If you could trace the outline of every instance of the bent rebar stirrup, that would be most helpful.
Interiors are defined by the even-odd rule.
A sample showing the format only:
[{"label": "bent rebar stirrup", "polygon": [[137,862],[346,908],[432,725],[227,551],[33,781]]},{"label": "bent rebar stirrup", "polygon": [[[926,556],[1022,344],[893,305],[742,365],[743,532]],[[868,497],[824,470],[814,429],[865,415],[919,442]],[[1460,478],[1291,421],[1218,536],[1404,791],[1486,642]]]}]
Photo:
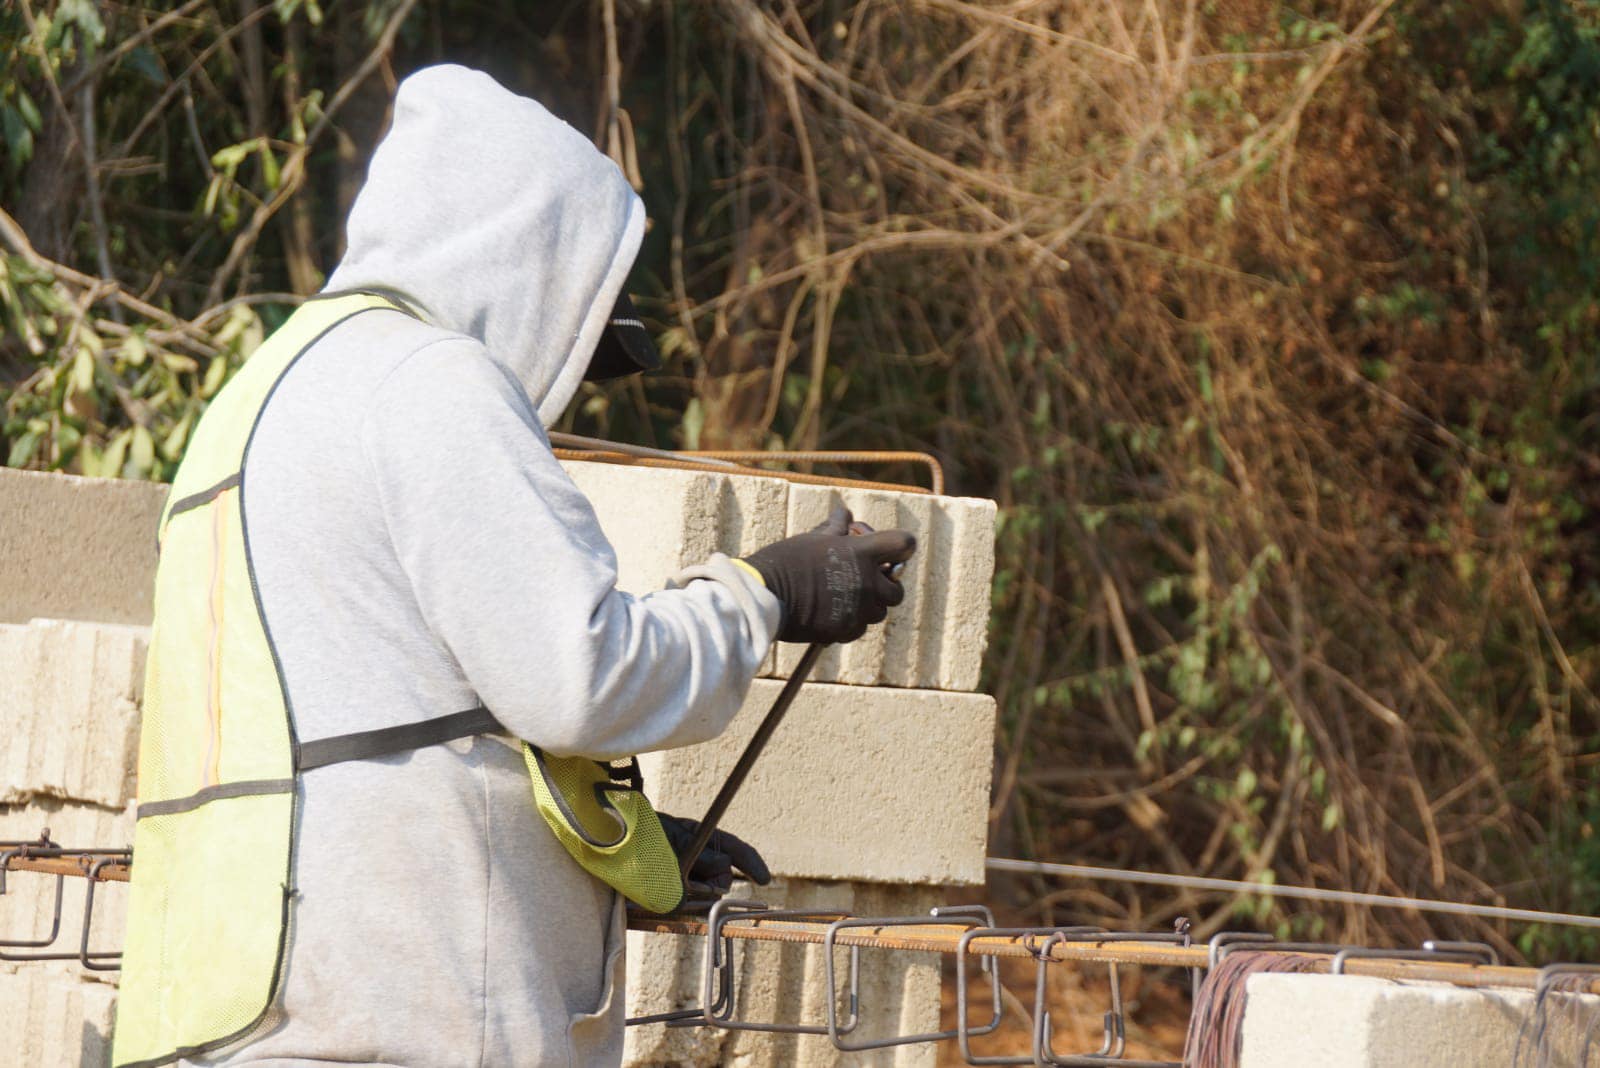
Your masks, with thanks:
[{"label": "bent rebar stirrup", "polygon": [[[46,827],[36,840],[0,841],[0,899],[8,893],[7,872],[22,868],[54,877],[52,916],[49,929],[42,937],[0,938],[0,961],[21,962],[76,960],[86,969],[97,971],[114,971],[120,968],[121,951],[91,950],[89,945],[98,885],[103,882],[125,882],[131,863],[131,849],[65,848],[53,841]],[[47,950],[56,943],[62,932],[63,906],[65,883],[68,876],[83,876],[86,884],[78,950],[66,952],[9,952],[13,950]]]},{"label": "bent rebar stirrup", "polygon": [[[1119,1068],[1178,1068],[1180,1062],[1127,1057],[1129,1005],[1123,995],[1121,969],[1132,965],[1189,971],[1195,994],[1191,1002],[1189,1064],[1210,1066],[1237,1063],[1244,983],[1255,970],[1298,971],[1444,982],[1460,986],[1529,990],[1537,995],[1518,1042],[1517,1064],[1529,1068],[1558,1063],[1551,1053],[1576,1041],[1585,1055],[1600,1039],[1600,1012],[1592,1011],[1600,985],[1600,966],[1562,964],[1536,970],[1502,965],[1493,948],[1479,943],[1427,941],[1419,949],[1372,949],[1333,943],[1285,942],[1254,932],[1220,932],[1204,944],[1193,944],[1186,919],[1164,934],[1081,926],[997,927],[990,911],[981,905],[940,908],[916,916],[858,917],[835,911],[780,908],[754,900],[693,901],[670,916],[630,910],[630,929],[702,939],[699,1004],[628,1019],[629,1026],[660,1025],[819,1037],[841,1051],[854,1052],[952,1040],[969,1065],[1111,1066]],[[117,970],[120,952],[89,946],[103,883],[127,883],[132,865],[131,849],[67,848],[56,843],[46,828],[36,840],[0,841],[0,962],[76,960],[89,971]],[[895,1018],[894,1007],[868,1005],[863,956],[885,951],[953,958],[954,1018],[944,1029],[898,1033],[876,1021]],[[764,1019],[741,1001],[741,970],[758,960],[739,953],[740,943],[794,944],[819,947],[825,996],[807,1020]],[[1073,964],[1105,969],[1109,1008],[1102,1016],[1100,1047],[1076,1053],[1058,1052],[1060,1004],[1052,1005],[1050,976]],[[1024,1022],[1022,1053],[980,1053],[973,1041],[1001,1029],[1008,1004]],[[84,902],[76,951],[53,949],[64,936],[67,878],[84,879]],[[1003,989],[999,972],[1004,958],[1032,964],[1032,1008]],[[18,923],[16,887],[7,883],[17,872],[54,879],[54,885],[37,896],[38,910],[22,899],[22,932],[8,932],[5,925]]]},{"label": "bent rebar stirrup", "polygon": [[[628,1026],[658,1024],[825,1037],[838,1051],[857,1052],[955,1039],[966,1062],[975,1065],[1115,1065],[1124,1068],[1180,1068],[1179,1062],[1126,1059],[1126,1007],[1121,994],[1117,959],[1105,959],[1112,1005],[1103,1017],[1104,1036],[1100,1049],[1080,1054],[1057,1053],[1053,1045],[1054,1028],[1049,997],[1048,970],[1073,958],[1054,952],[1056,946],[1074,943],[1101,948],[1115,944],[1140,945],[1157,954],[1137,963],[1191,969],[1197,980],[1205,959],[1191,950],[1186,921],[1173,933],[1110,931],[1094,927],[996,927],[990,909],[981,905],[936,908],[927,914],[881,917],[859,917],[811,909],[780,909],[755,900],[725,899],[668,917],[634,914],[633,929],[703,937],[700,1006],[629,1018]],[[954,1027],[908,1034],[860,1035],[864,1013],[861,957],[863,950],[931,953],[954,956],[956,1007]],[[741,1016],[736,942],[817,945],[821,950],[825,990],[820,1020],[796,1022],[758,1021]],[[994,1033],[1003,1023],[1006,996],[1000,984],[998,962],[1005,957],[1031,959],[1035,970],[1030,1052],[1025,1055],[983,1055],[972,1050],[972,1039]],[[973,960],[987,985],[985,1019],[973,1020],[970,989]],[[1190,951],[1186,959],[1173,959],[1169,947]]]}]

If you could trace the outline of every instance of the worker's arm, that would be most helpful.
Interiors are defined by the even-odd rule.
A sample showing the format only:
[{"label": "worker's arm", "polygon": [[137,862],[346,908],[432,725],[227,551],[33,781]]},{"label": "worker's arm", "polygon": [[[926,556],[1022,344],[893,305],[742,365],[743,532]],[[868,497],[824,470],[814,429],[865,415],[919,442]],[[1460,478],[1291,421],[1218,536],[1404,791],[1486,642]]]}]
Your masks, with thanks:
[{"label": "worker's arm", "polygon": [[756,576],[727,558],[716,557],[696,573],[710,579],[636,598],[616,590],[616,560],[590,505],[554,458],[530,401],[515,381],[474,342],[438,342],[413,354],[381,384],[362,436],[398,562],[433,633],[450,650],[475,694],[509,730],[555,754],[606,758],[701,741],[719,734],[736,711],[779,626],[780,604]]}]

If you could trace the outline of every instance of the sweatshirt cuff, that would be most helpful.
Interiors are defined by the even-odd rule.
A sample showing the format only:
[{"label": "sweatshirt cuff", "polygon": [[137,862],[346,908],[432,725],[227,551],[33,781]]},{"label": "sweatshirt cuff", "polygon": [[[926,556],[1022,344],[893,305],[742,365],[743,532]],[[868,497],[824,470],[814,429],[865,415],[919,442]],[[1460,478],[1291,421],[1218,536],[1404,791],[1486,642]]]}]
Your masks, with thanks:
[{"label": "sweatshirt cuff", "polygon": [[758,570],[742,560],[715,553],[703,563],[683,569],[671,577],[666,584],[669,589],[681,588],[693,581],[703,579],[716,581],[729,588],[739,606],[748,619],[762,656],[773,641],[781,624],[782,606],[778,599],[766,586]]}]

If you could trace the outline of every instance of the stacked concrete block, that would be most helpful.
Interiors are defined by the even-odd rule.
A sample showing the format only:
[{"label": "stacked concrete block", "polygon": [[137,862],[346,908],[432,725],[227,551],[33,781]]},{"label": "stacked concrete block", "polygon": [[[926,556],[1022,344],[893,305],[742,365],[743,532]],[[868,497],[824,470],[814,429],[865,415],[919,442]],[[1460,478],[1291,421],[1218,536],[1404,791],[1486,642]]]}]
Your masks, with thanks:
[{"label": "stacked concrete block", "polygon": [[24,622],[36,617],[92,620],[101,622],[147,624],[151,618],[158,519],[169,489],[163,485],[0,469],[0,622]]},{"label": "stacked concrete block", "polygon": [[5,689],[0,692],[0,724],[7,741],[0,753],[0,802],[14,802],[34,796],[45,796],[120,808],[131,799],[138,730],[138,701],[141,695],[149,630],[143,627],[38,619],[27,625],[0,625],[0,671],[5,672]]},{"label": "stacked concrete block", "polygon": [[[775,905],[881,915],[919,913],[951,899],[947,884],[981,884],[994,711],[992,699],[974,693],[985,642],[994,514],[992,502],[796,485],[769,477],[572,462],[565,467],[591,502],[617,552],[620,588],[642,596],[716,551],[738,556],[818,524],[839,499],[875,528],[910,528],[921,545],[906,573],[907,601],[858,645],[831,653],[804,691],[724,823],[761,847],[781,882],[754,895]],[[0,840],[33,839],[44,826],[65,846],[124,845],[131,841],[140,688],[155,564],[154,532],[166,487],[0,471],[0,684]],[[0,966],[0,1027],[27,1036],[23,1064],[103,1064],[109,1035],[116,973],[83,973],[75,964]],[[793,663],[775,651],[727,735],[709,744],[643,758],[649,789],[664,811],[699,816],[782,684],[772,679]],[[825,1039],[650,1027],[629,1034],[630,1064],[833,1064],[838,1058]],[[819,950],[769,945],[740,950],[740,1011],[753,1019],[821,1020],[825,987]],[[931,957],[881,953],[863,961],[863,1037],[937,1029],[940,975]],[[686,1005],[700,990],[698,940],[629,935],[629,1015]],[[0,902],[0,938],[38,936],[49,927],[55,883],[47,877],[15,875]],[[91,948],[119,943],[127,888],[109,883],[98,888]],[[62,925],[75,941],[82,912],[83,882],[67,880]],[[928,1047],[911,1047],[849,1063],[932,1064]]]},{"label": "stacked concrete block", "polygon": [[[135,626],[37,618],[26,625],[0,625],[0,731],[7,741],[0,749],[0,841],[35,841],[47,828],[52,842],[69,848],[128,847],[133,837],[134,770],[148,629]],[[0,898],[0,939],[42,940],[55,925],[57,879],[32,873],[12,873]],[[120,883],[98,885],[89,942],[91,951],[121,949],[127,889]],[[74,952],[79,948],[87,885],[83,879],[63,879],[56,941],[38,952]],[[74,962],[31,962],[14,967],[50,976],[53,983],[115,983],[116,973],[84,971]],[[54,1012],[100,1003],[51,993],[49,987],[27,988]]]},{"label": "stacked concrete block", "polygon": [[784,536],[785,483],[776,479],[736,477],[701,472],[572,461],[563,464],[575,483],[595,507],[601,526],[617,551],[620,589],[639,596],[662,588],[675,573],[718,552],[739,556]]},{"label": "stacked concrete block", "polygon": [[[629,1029],[624,1062],[629,1068],[659,1065],[704,1066],[738,1064],[758,1068],[770,1066],[892,1065],[905,1067],[934,1065],[937,1050],[931,1045],[906,1046],[869,1053],[845,1054],[836,1050],[825,1036],[780,1035],[713,1028],[673,1028],[657,1024]],[[735,1020],[816,1025],[826,1022],[825,963],[821,947],[742,942],[735,943]],[[925,954],[863,951],[860,961],[859,1021],[851,1036],[858,1040],[935,1031],[939,1028],[939,959]],[[628,1014],[632,1017],[700,1006],[705,940],[630,933],[628,951]],[[792,880],[750,890],[754,896],[775,907],[872,916],[919,914],[945,901],[938,889]],[[835,969],[841,988],[848,973],[848,951],[836,950]],[[842,1016],[847,1010],[842,998],[838,1010]]]},{"label": "stacked concrete block", "polygon": [[1549,1013],[1541,1057],[1532,1048],[1540,1028],[1531,991],[1480,989],[1348,975],[1265,973],[1248,978],[1240,1068],[1505,1068],[1516,1063],[1535,1063],[1552,1068],[1580,1068],[1585,1025],[1600,1017],[1600,998],[1592,995],[1552,995],[1578,1004],[1564,1006],[1573,1011]]},{"label": "stacked concrete block", "polygon": [[[823,685],[803,692],[722,824],[758,846],[780,880],[772,886],[738,890],[769,905],[881,917],[926,914],[931,907],[982,896],[980,891],[952,890],[949,884],[982,884],[993,709],[992,700],[978,695]],[[629,1031],[626,1064],[835,1064],[932,1065],[936,1049],[924,1044],[845,1057],[824,1038],[654,1026]],[[739,1016],[752,1020],[817,1023],[825,1018],[827,986],[820,948],[764,944],[739,946]],[[861,1039],[938,1030],[940,1003],[939,961],[913,953],[881,953],[863,958]],[[663,810],[698,816],[707,804],[780,685],[762,680],[733,729],[713,744],[644,757],[646,780]],[[704,940],[630,933],[628,952],[629,1015],[639,1015],[700,1005]],[[879,698],[914,696],[919,706],[912,715]]]},{"label": "stacked concrete block", "polygon": [[[0,470],[0,651],[0,841],[34,841],[47,827],[52,841],[67,847],[125,847],[132,844],[134,769],[155,560],[155,531],[167,487]],[[6,1034],[6,1063],[46,1066],[99,1066],[108,1064],[118,973],[83,970],[75,961],[0,962],[0,1033]],[[58,926],[52,945],[10,948],[9,953],[78,951],[88,883],[79,877],[60,880],[59,922],[56,878],[29,872],[12,872],[0,897],[0,940],[45,941]],[[90,952],[121,950],[128,897],[125,883],[97,884],[89,943]]]},{"label": "stacked concrete block", "polygon": [[79,983],[45,971],[25,970],[11,973],[0,973],[0,1035],[4,1036],[6,1063],[33,1068],[97,1068],[109,1064],[115,1008],[115,991],[101,984]]},{"label": "stacked concrete block", "polygon": [[[910,493],[794,484],[771,478],[568,461],[566,469],[593,504],[600,524],[618,553],[620,588],[639,595],[660,588],[673,573],[718,551],[739,556],[788,535],[803,533],[822,522],[838,502],[850,508],[854,517],[878,529],[903,528],[917,536],[919,548],[903,575],[907,600],[857,642],[827,651],[810,677],[849,684],[966,691],[977,687],[987,636],[990,585],[994,563],[994,501]],[[785,648],[765,675],[786,676],[800,656],[799,648]]]},{"label": "stacked concrete block", "polygon": [[[987,694],[816,684],[803,687],[721,824],[757,845],[775,873],[785,876],[894,883],[982,885],[983,881],[995,706]],[[777,680],[757,679],[729,729],[710,743],[641,756],[647,791],[661,810],[694,818],[703,813],[781,689]]]},{"label": "stacked concrete block", "polygon": [[[872,627],[860,641],[828,650],[813,671],[814,679],[852,684],[966,690],[976,689],[987,639],[990,585],[994,569],[994,501],[792,484],[789,488],[787,533],[801,533],[821,523],[838,503],[844,504],[856,519],[877,529],[906,528],[918,538],[918,550],[902,575],[907,597],[882,626]],[[800,648],[785,648],[779,654],[780,675],[788,675],[801,654]]]},{"label": "stacked concrete block", "polygon": [[[982,885],[995,711],[993,699],[976,693],[987,630],[995,509],[992,502],[873,490],[792,484],[769,478],[568,462],[618,555],[621,588],[640,594],[660,588],[669,575],[718,551],[739,555],[821,524],[838,503],[875,529],[910,529],[920,546],[903,575],[906,601],[856,643],[826,651],[721,825],[756,844],[783,885],[751,891],[769,905],[879,915],[917,914],[950,899],[949,885]],[[710,743],[641,757],[648,792],[663,811],[697,818],[703,812],[779,692],[802,649],[780,645],[727,732]],[[844,1059],[825,1038],[653,1026],[630,1031],[626,1064],[836,1064]],[[763,945],[740,947],[740,1014],[754,1020],[814,1023],[824,1017],[826,989],[820,949]],[[881,954],[863,962],[862,1038],[938,1030],[939,974],[935,961],[912,954]],[[700,999],[702,942],[667,936],[631,934],[627,961],[630,1016],[694,1006]],[[912,1046],[849,1057],[849,1063],[933,1064],[933,1046]]]}]

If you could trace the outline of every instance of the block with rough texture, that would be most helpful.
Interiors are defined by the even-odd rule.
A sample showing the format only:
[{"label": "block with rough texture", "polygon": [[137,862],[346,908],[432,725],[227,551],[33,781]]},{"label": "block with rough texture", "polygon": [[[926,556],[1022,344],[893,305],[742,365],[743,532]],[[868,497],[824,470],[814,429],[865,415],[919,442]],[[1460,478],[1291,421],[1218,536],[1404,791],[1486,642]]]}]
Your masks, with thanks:
[{"label": "block with rough texture", "polygon": [[[919,550],[904,572],[907,600],[857,642],[829,650],[813,671],[813,679],[854,684],[971,691],[976,688],[987,639],[990,587],[994,563],[994,501],[895,492],[792,484],[769,478],[570,461],[563,466],[590,501],[619,558],[619,587],[639,595],[661,588],[669,576],[717,551],[740,556],[789,535],[808,531],[823,521],[837,502],[848,506],[856,518],[878,529],[904,528],[918,536]],[[803,651],[797,646],[779,647],[763,675],[787,675]]]},{"label": "block with rough texture", "polygon": [[0,752],[0,802],[15,802],[34,796],[65,798],[115,807],[125,805],[132,798],[139,726],[138,703],[142,692],[148,633],[146,627],[72,621],[36,619],[27,625],[0,625],[0,668],[8,672],[0,698],[0,732],[7,740]]},{"label": "block with rough texture", "polygon": [[[1522,1054],[1530,1065],[1532,1025],[1523,1034],[1535,1001],[1529,991],[1460,988],[1443,984],[1392,981],[1365,976],[1262,973],[1248,979],[1240,1068],[1504,1068],[1517,1062],[1519,1037],[1524,1044]],[[1600,1012],[1600,997],[1583,996],[1584,1006],[1563,1023],[1552,1012],[1546,1057],[1537,1061],[1552,1068],[1576,1068],[1584,1062],[1577,1055],[1584,1026]]]},{"label": "block with rough texture", "polygon": [[152,617],[157,525],[169,488],[152,483],[86,478],[0,468],[0,604],[0,622],[24,622],[35,617],[95,620],[146,625]]},{"label": "block with rough texture", "polygon": [[[995,703],[989,695],[810,683],[802,689],[739,794],[722,825],[758,845],[775,873],[793,877],[860,880],[886,883],[983,884]],[[729,730],[709,743],[640,757],[648,790],[660,810],[695,818],[701,815],[783,686],[777,680],[757,679]]]},{"label": "block with rough texture", "polygon": [[783,536],[783,511],[787,487],[781,480],[568,460],[562,465],[594,507],[601,526],[617,553],[619,588],[639,596],[662,588],[673,574],[718,552],[741,555]]},{"label": "block with rough texture", "polygon": [[927,638],[921,644],[917,685],[940,689],[969,690],[977,688],[987,642],[991,589],[995,560],[995,529],[997,506],[993,500],[970,498],[941,498],[932,515],[933,523],[925,541],[931,546],[930,565],[944,571],[936,583],[943,595],[925,630]]},{"label": "block with rough texture", "polygon": [[[733,1063],[758,1068],[795,1065],[816,1066],[875,1064],[908,1068],[934,1065],[937,1051],[932,1045],[905,1046],[873,1053],[841,1053],[823,1036],[795,1036],[704,1028],[678,1029],[650,1025],[629,1029],[623,1064],[629,1068],[657,1065],[709,1066]],[[742,943],[736,945],[736,1017],[765,1022],[818,1023],[825,1021],[826,982],[821,947]],[[940,976],[938,960],[928,955],[885,951],[861,954],[860,1021],[854,1036],[859,1039],[938,1030],[940,1015]],[[632,932],[628,937],[628,1016],[641,1015],[700,1005],[704,939]],[[736,893],[777,907],[811,909],[874,916],[920,914],[944,900],[937,888],[857,885],[796,880],[763,888],[736,887]],[[848,956],[840,951],[837,964],[844,966]]]},{"label": "block with rough texture", "polygon": [[0,1034],[5,1036],[5,1063],[30,1068],[101,1068],[109,1064],[111,1037],[115,1011],[115,989],[98,983],[80,983],[57,974],[38,970],[23,969],[12,972],[0,972]]},{"label": "block with rough texture", "polygon": [[[47,827],[52,841],[69,848],[125,848],[133,844],[134,806],[119,811],[77,803],[47,800],[19,806],[0,806],[0,841],[33,841]],[[54,913],[55,877],[28,872],[11,872],[6,875],[5,894],[0,896],[0,939],[42,940],[49,937]],[[122,883],[104,883],[97,885],[91,928],[90,951],[120,951],[125,923],[128,887]],[[86,880],[66,877],[62,883],[61,921],[56,943],[35,952],[77,952],[82,930]],[[116,983],[119,973],[86,971],[75,961],[20,963],[19,968],[45,971],[103,983]]]},{"label": "block with rough texture", "polygon": [[[979,499],[940,497],[884,491],[797,485],[789,487],[787,533],[801,533],[823,522],[837,502],[846,505],[854,517],[877,529],[906,528],[918,537],[918,550],[901,577],[907,592],[905,603],[892,610],[884,624],[872,627],[858,642],[827,650],[813,672],[814,679],[852,684],[964,690],[976,689],[987,641],[990,589],[994,563],[995,502]],[[798,647],[783,647],[778,656],[779,673],[787,676],[803,651]]]},{"label": "block with rough texture", "polygon": [[[837,497],[873,526],[903,526],[918,534],[922,549],[907,571],[908,600],[886,623],[846,650],[831,652],[815,677],[853,683],[964,690],[975,689],[986,643],[995,507],[992,501],[789,484],[772,478],[569,461],[565,467],[595,506],[602,527],[618,551],[620,588],[640,594],[659,589],[670,575],[718,550],[739,555],[819,523]],[[147,625],[152,615],[156,529],[167,486],[0,469],[0,576],[0,624],[41,617]],[[782,667],[775,659],[767,674]]]}]

